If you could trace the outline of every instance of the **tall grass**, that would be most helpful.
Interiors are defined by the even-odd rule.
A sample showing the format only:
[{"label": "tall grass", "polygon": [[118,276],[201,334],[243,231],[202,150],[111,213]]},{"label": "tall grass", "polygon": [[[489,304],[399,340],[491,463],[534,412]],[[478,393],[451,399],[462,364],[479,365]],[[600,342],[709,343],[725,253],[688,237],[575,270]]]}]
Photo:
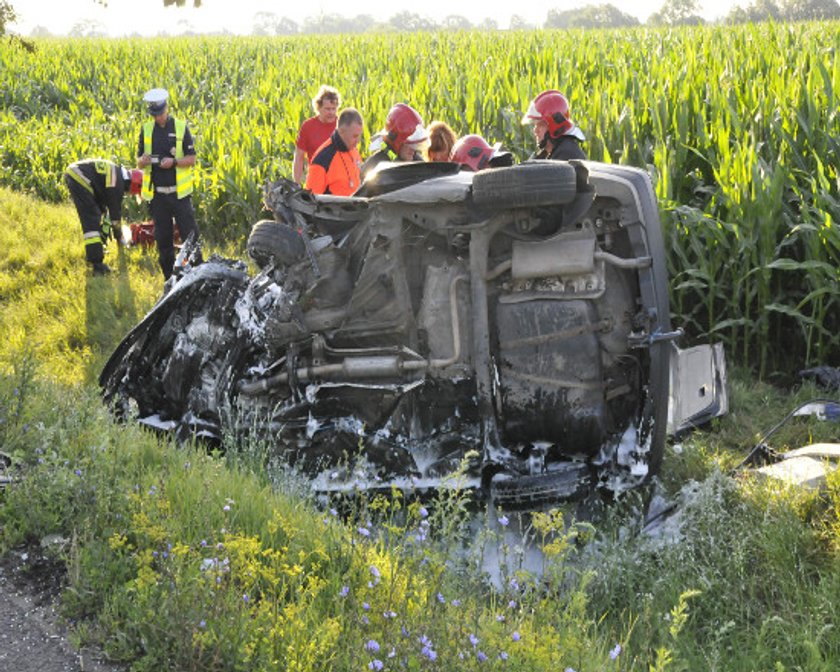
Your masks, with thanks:
[{"label": "tall grass", "polygon": [[523,159],[533,150],[531,140],[518,121],[530,98],[542,89],[558,87],[570,96],[574,118],[588,135],[587,149],[592,159],[647,167],[655,180],[671,251],[669,259],[677,318],[686,318],[692,335],[724,339],[729,351],[764,373],[835,361],[840,354],[840,235],[837,230],[839,117],[836,110],[840,71],[835,55],[839,23],[580,32],[576,31],[343,36],[325,50],[321,38],[207,38],[133,41],[43,40],[35,57],[7,44],[0,47],[0,183],[55,201],[63,196],[59,173],[70,161],[95,154],[133,163],[142,113],[140,97],[151,86],[166,86],[172,93],[172,110],[190,122],[198,144],[200,185],[195,200],[203,229],[217,239],[242,241],[260,213],[262,183],[290,171],[294,139],[299,123],[311,113],[309,97],[326,80],[343,91],[345,103],[362,109],[370,132],[380,129],[391,104],[408,100],[428,119],[445,119],[461,134],[475,131],[503,144]]}]

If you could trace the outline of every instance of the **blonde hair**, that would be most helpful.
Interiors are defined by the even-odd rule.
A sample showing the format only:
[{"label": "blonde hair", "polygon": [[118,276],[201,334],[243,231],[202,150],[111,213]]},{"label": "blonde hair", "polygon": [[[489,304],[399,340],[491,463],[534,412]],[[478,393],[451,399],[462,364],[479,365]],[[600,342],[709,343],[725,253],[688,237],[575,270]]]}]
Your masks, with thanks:
[{"label": "blonde hair", "polygon": [[338,90],[333,87],[326,85],[321,85],[321,86],[316,95],[312,101],[314,112],[318,113],[324,101],[328,100],[330,101],[334,101],[339,108],[341,104],[341,98]]},{"label": "blonde hair", "polygon": [[434,121],[428,126],[429,142],[425,150],[427,161],[430,153],[446,152],[447,161],[456,141],[456,136],[453,130],[444,121]]}]

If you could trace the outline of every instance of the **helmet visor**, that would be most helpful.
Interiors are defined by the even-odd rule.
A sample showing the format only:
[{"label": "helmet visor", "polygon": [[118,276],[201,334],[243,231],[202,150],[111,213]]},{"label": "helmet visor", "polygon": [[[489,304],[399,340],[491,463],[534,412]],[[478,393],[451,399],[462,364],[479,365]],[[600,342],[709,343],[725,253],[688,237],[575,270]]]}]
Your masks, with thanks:
[{"label": "helmet visor", "polygon": [[522,119],[520,124],[532,124],[542,118],[542,115],[538,111],[535,104],[535,101],[532,101],[528,109]]}]

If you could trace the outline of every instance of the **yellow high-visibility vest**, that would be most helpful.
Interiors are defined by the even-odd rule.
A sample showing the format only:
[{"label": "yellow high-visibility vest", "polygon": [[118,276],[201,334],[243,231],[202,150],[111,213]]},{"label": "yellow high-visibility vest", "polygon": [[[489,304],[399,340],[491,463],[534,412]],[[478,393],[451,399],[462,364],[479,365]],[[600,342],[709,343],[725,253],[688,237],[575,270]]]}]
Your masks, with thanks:
[{"label": "yellow high-visibility vest", "polygon": [[[190,195],[193,190],[193,166],[176,166],[176,194],[179,199]],[[175,160],[184,157],[183,142],[186,126],[186,122],[174,119],[176,137]],[[144,200],[151,200],[154,195],[154,191],[151,179],[151,165],[144,167],[144,174],[141,195]],[[144,154],[152,154],[152,137],[155,121],[150,121],[143,125],[144,141]]]}]

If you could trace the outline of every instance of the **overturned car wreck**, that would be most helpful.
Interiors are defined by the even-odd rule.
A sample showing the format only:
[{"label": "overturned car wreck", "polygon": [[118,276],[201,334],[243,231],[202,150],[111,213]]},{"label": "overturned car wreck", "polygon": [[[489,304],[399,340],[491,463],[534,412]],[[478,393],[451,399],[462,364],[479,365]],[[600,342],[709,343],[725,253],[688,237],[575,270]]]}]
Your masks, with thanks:
[{"label": "overturned car wreck", "polygon": [[647,175],[638,169],[593,163],[535,161],[476,173],[460,172],[455,164],[403,164],[382,167],[353,197],[315,196],[284,180],[266,187],[266,204],[276,217],[255,224],[247,248],[261,272],[251,277],[242,262],[217,257],[187,270],[113,354],[99,378],[107,401],[151,426],[220,440],[224,434],[257,436],[312,480],[317,491],[392,487],[437,488],[459,473],[459,484],[482,489],[505,507],[533,506],[581,495],[595,486],[619,490],[640,483],[660,468],[667,428],[680,429],[726,412],[725,373],[721,349],[703,346],[679,352],[670,323],[664,251],[657,206]]}]

